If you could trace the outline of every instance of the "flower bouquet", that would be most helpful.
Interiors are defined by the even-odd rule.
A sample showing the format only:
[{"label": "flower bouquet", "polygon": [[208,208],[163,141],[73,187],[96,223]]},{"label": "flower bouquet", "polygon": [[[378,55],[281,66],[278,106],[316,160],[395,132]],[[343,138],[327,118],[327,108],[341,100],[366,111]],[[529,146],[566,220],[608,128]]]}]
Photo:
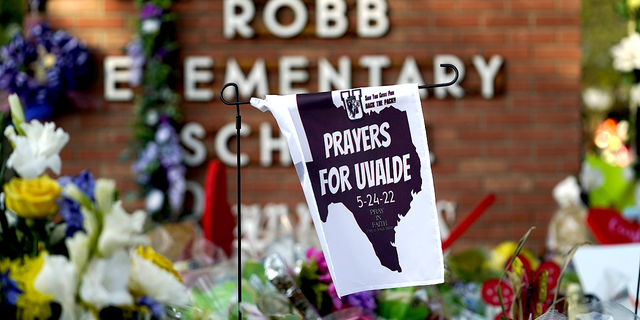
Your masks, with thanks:
[{"label": "flower bouquet", "polygon": [[62,30],[53,31],[46,23],[38,23],[29,29],[25,38],[19,33],[14,36],[9,43],[0,49],[0,89],[5,90],[18,95],[26,105],[24,112],[27,120],[36,119],[48,119],[65,105],[66,100],[73,90],[79,89],[91,70],[91,63],[90,56],[85,43]]},{"label": "flower bouquet", "polygon": [[181,277],[173,268],[172,263],[149,247],[147,237],[141,234],[147,215],[140,210],[130,214],[124,210],[118,196],[115,181],[106,179],[95,179],[88,170],[72,177],[50,178],[47,172],[60,173],[61,160],[58,154],[69,139],[69,135],[52,123],[43,124],[36,120],[26,122],[18,97],[11,94],[10,99],[12,125],[5,129],[4,134],[14,148],[0,172],[3,177],[7,168],[18,174],[3,185],[4,200],[0,206],[0,220],[2,244],[0,248],[0,312],[4,318],[29,319],[160,319],[164,317],[168,306],[187,306],[190,301]]}]

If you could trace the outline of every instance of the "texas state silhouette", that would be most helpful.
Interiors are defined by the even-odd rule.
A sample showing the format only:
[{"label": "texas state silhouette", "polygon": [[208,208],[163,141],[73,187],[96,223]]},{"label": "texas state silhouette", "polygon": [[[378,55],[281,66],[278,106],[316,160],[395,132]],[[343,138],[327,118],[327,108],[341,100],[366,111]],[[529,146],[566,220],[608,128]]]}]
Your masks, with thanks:
[{"label": "texas state silhouette", "polygon": [[[411,136],[406,112],[389,105],[378,112],[366,112],[362,118],[357,120],[350,120],[343,105],[335,107],[330,92],[297,95],[298,109],[312,155],[313,161],[306,163],[321,221],[326,222],[329,214],[328,205],[342,203],[353,215],[359,226],[370,242],[381,265],[393,271],[402,272],[395,243],[396,233],[395,229],[400,219],[406,215],[411,207],[413,196],[421,190],[421,163]],[[346,130],[367,131],[367,128],[372,128],[368,135],[379,133],[378,142],[388,137],[390,141],[386,147],[380,146],[365,151],[362,145],[360,151],[343,154],[335,153],[333,148],[326,149],[327,135],[335,132],[339,135]],[[340,176],[329,176],[330,169],[344,167],[348,168],[348,181],[351,188],[346,188],[344,183],[339,183]],[[374,174],[378,179],[378,185],[368,183],[369,174]],[[366,184],[361,190],[358,186],[357,168],[360,181]],[[330,185],[341,186],[335,193],[331,192]],[[386,131],[387,137],[381,134],[381,128]]]}]

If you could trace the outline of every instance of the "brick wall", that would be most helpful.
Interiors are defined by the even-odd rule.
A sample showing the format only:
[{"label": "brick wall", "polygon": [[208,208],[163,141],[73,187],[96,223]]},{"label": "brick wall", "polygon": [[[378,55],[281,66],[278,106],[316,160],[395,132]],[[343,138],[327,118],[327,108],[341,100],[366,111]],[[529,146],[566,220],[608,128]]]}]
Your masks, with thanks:
[{"label": "brick wall", "polygon": [[[391,67],[382,71],[383,84],[394,84],[405,57],[414,56],[426,82],[433,82],[433,57],[437,54],[453,54],[463,59],[468,73],[462,85],[467,92],[463,99],[435,99],[432,91],[423,103],[431,148],[437,157],[433,168],[437,200],[454,200],[458,205],[458,221],[488,192],[496,193],[496,202],[456,244],[455,251],[485,243],[491,245],[507,239],[517,240],[532,224],[537,227],[529,243],[538,252],[542,251],[548,222],[556,207],[551,194],[552,187],[567,175],[577,173],[580,166],[581,140],[580,117],[580,41],[579,0],[388,0],[390,27],[388,34],[378,39],[361,39],[355,34],[356,17],[355,0],[347,0],[350,26],[346,35],[339,39],[318,39],[314,33],[315,0],[306,0],[310,21],[302,34],[292,39],[279,39],[269,34],[260,18],[266,0],[255,0],[258,14],[252,24],[257,33],[254,39],[225,39],[223,35],[223,0],[181,0],[171,8],[178,13],[178,39],[182,57],[176,69],[181,73],[184,56],[204,55],[214,58],[214,82],[209,85],[216,93],[223,86],[226,59],[233,56],[247,73],[257,57],[265,58],[271,94],[278,93],[278,58],[284,55],[304,55],[309,57],[309,82],[303,85],[311,92],[317,91],[317,57],[326,57],[335,67],[339,57],[345,55],[352,59],[352,86],[367,86],[368,72],[358,66],[359,56],[371,54],[386,55],[393,61]],[[87,167],[100,176],[116,178],[129,208],[142,205],[131,193],[137,190],[130,169],[131,161],[118,160],[131,135],[128,125],[133,117],[131,102],[107,102],[102,95],[103,80],[102,63],[105,56],[122,54],[122,48],[132,38],[133,20],[137,13],[131,0],[49,0],[46,18],[56,28],[63,28],[82,38],[90,45],[97,63],[95,81],[92,91],[84,97],[84,106],[76,112],[60,116],[54,120],[71,134],[71,140],[63,154],[63,171],[71,175]],[[247,106],[242,110],[243,121],[252,127],[251,136],[242,139],[243,149],[253,160],[243,171],[243,204],[287,203],[292,211],[304,198],[293,167],[282,167],[277,164],[265,169],[259,165],[259,124],[266,121],[276,125],[270,114],[264,114]],[[223,125],[234,121],[235,109],[222,104],[218,98],[207,103],[181,102],[187,122],[200,122],[207,131],[205,141],[209,159],[217,158],[212,144],[216,133]],[[480,96],[480,78],[470,62],[476,53],[488,59],[495,54],[501,55],[505,62],[496,79],[496,97],[487,100]],[[235,168],[229,168],[229,201],[235,203]],[[204,165],[189,170],[189,178],[201,181],[205,170]]]}]

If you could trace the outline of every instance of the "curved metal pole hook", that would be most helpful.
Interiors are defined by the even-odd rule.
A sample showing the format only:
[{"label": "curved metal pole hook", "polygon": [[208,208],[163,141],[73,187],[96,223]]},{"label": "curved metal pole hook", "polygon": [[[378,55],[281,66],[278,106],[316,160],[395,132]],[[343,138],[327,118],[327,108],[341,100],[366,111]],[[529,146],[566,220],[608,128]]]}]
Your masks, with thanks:
[{"label": "curved metal pole hook", "polygon": [[[250,104],[250,101],[239,101],[239,89],[237,84],[235,83],[226,83],[222,88],[220,92],[220,98],[223,103],[227,105],[235,105],[246,104]],[[224,92],[227,87],[232,86],[235,88],[235,97],[236,101],[235,102],[231,102],[227,101],[224,97]]]},{"label": "curved metal pole hook", "polygon": [[456,83],[459,77],[459,72],[457,68],[454,65],[450,64],[440,64],[440,67],[452,68],[455,72],[455,76],[453,80],[447,83],[438,84],[424,85],[420,85],[419,88],[420,89],[435,88],[440,87],[444,87],[452,85]]}]

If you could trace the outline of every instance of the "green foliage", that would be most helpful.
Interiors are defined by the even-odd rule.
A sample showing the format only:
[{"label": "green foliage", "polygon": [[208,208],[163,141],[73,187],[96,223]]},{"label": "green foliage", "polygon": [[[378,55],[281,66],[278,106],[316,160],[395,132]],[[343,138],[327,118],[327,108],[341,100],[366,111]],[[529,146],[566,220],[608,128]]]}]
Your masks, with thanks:
[{"label": "green foliage", "polygon": [[22,24],[24,13],[24,4],[22,1],[10,0],[0,0],[0,45],[4,45],[9,41],[11,37],[14,32],[19,31],[19,29]]},{"label": "green foliage", "polygon": [[620,76],[612,67],[612,58],[609,51],[612,46],[618,43],[621,39],[627,35],[627,22],[628,12],[625,1],[618,2],[597,0],[583,0],[581,12],[582,68],[582,82],[583,88],[593,87],[610,88],[617,87],[621,81]]},{"label": "green foliage", "polygon": [[477,282],[481,283],[491,276],[486,273],[488,273],[483,266],[487,258],[487,251],[481,248],[475,248],[452,255],[447,258],[447,266],[452,272],[455,279],[467,282]]}]

